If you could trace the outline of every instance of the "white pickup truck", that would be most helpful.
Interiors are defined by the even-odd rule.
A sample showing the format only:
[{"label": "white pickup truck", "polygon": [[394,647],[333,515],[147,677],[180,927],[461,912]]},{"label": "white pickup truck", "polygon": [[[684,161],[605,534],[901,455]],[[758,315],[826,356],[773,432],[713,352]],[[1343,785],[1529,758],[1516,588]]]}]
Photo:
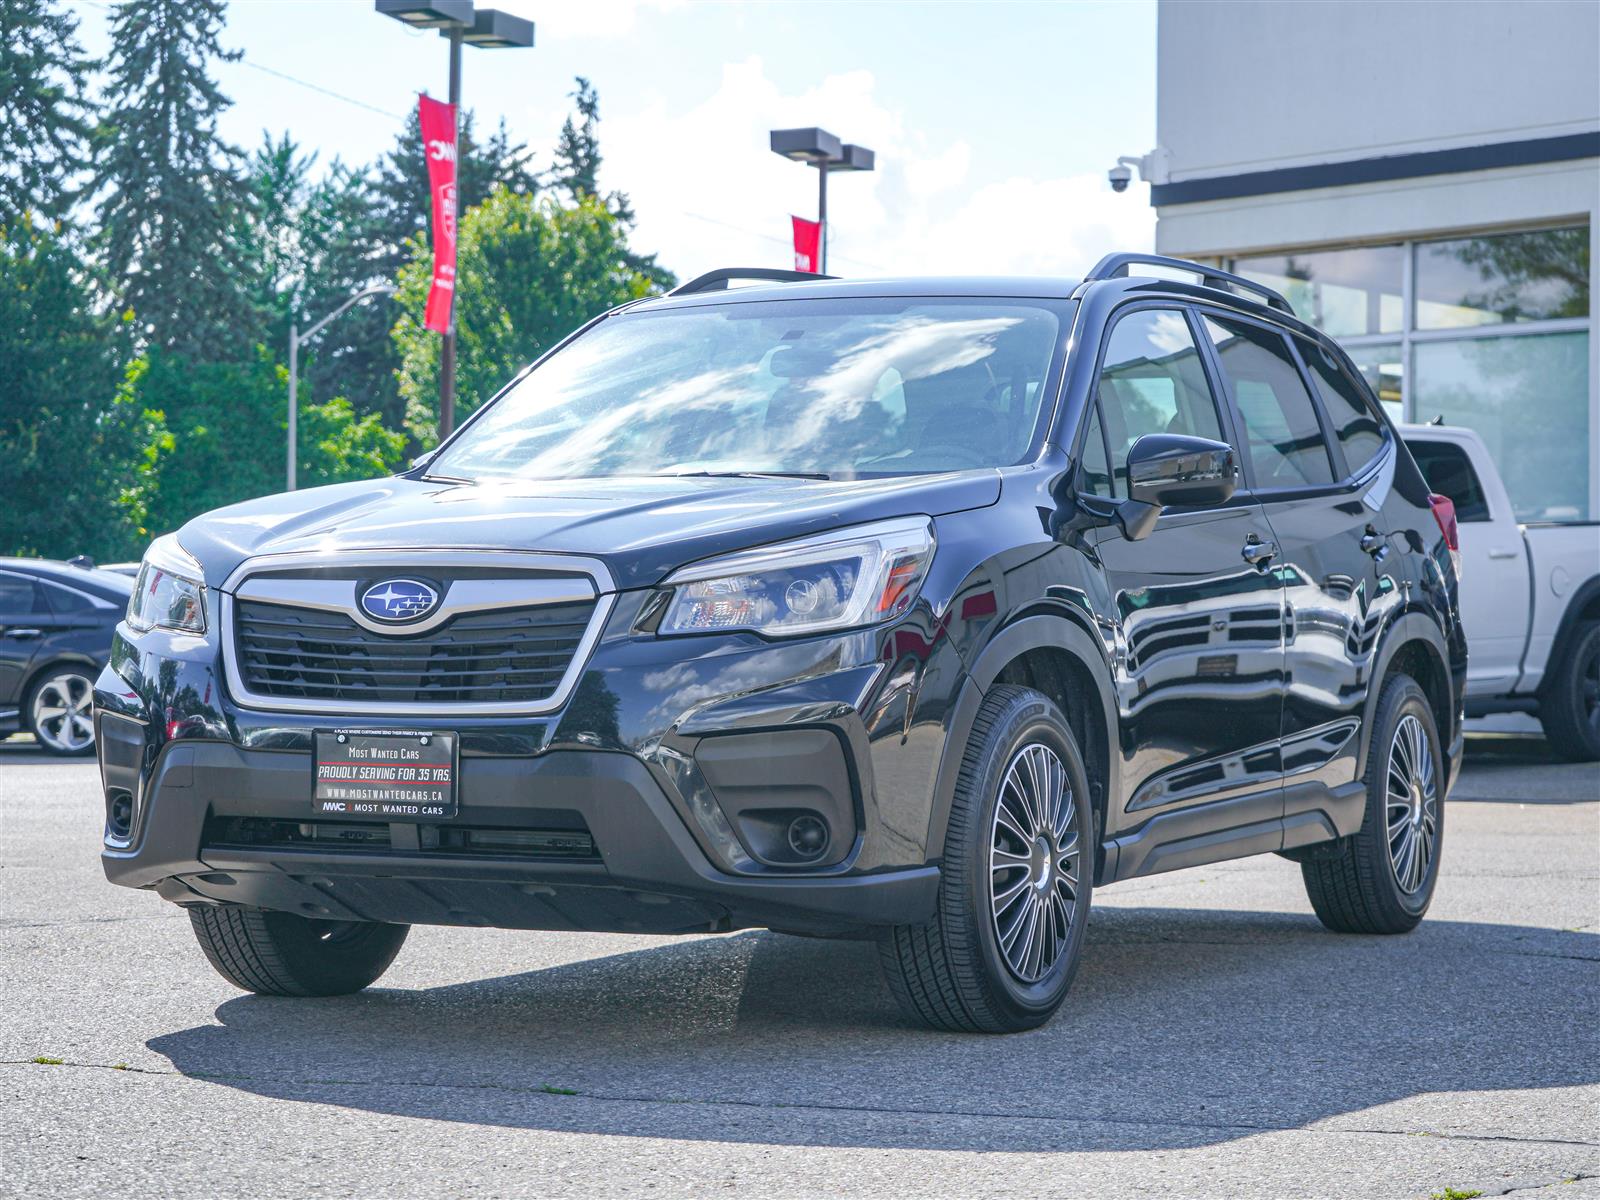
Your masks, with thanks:
[{"label": "white pickup truck", "polygon": [[1459,529],[1461,564],[1460,603],[1468,644],[1467,715],[1521,712],[1537,715],[1551,744],[1566,757],[1581,761],[1600,761],[1600,524],[1520,524],[1485,444],[1475,432],[1458,426],[1406,425],[1400,431],[1433,490],[1453,500]]}]

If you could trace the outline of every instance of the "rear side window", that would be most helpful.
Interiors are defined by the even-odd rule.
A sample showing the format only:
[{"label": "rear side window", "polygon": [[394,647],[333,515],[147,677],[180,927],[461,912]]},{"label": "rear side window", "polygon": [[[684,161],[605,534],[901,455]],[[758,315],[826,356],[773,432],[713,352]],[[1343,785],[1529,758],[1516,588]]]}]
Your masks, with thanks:
[{"label": "rear side window", "polygon": [[1334,435],[1340,444],[1350,473],[1357,473],[1381,451],[1385,438],[1383,425],[1373,411],[1364,392],[1327,348],[1304,339],[1296,339],[1319,392]]},{"label": "rear side window", "polygon": [[1256,487],[1265,490],[1289,489],[1333,483],[1333,467],[1314,405],[1282,334],[1248,323],[1207,316],[1205,322],[1234,395],[1253,467]]},{"label": "rear side window", "polygon": [[99,609],[111,607],[109,603],[72,588],[47,582],[43,585],[51,610],[58,615],[93,612]]},{"label": "rear side window", "polygon": [[1465,450],[1453,442],[1420,440],[1408,441],[1408,445],[1430,489],[1449,498],[1454,503],[1457,522],[1489,522],[1492,518],[1481,483]]},{"label": "rear side window", "polygon": [[1224,441],[1216,408],[1187,318],[1181,310],[1142,309],[1118,319],[1107,341],[1097,391],[1118,495],[1127,495],[1127,453],[1135,441],[1146,434],[1176,433]]},{"label": "rear side window", "polygon": [[0,619],[30,616],[45,611],[39,601],[37,587],[32,577],[0,572]]}]

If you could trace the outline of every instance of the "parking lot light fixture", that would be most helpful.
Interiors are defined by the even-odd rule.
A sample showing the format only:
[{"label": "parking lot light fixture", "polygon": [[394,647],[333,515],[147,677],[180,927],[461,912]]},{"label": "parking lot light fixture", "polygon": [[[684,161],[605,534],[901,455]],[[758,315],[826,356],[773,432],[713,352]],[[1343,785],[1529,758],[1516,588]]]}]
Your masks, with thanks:
[{"label": "parking lot light fixture", "polygon": [[829,231],[827,216],[827,181],[829,174],[838,171],[871,171],[875,169],[875,152],[865,147],[843,142],[830,132],[816,127],[769,131],[769,146],[773,152],[791,160],[816,168],[819,174],[818,217],[821,231],[819,272],[826,274]]},{"label": "parking lot light fixture", "polygon": [[471,0],[376,0],[375,8],[379,14],[392,17],[416,28],[446,28],[452,25],[471,25],[474,20],[474,6]]},{"label": "parking lot light fixture", "polygon": [[484,9],[476,12],[472,27],[463,30],[461,38],[466,44],[485,49],[500,48],[528,48],[534,45],[534,23],[498,10]]}]

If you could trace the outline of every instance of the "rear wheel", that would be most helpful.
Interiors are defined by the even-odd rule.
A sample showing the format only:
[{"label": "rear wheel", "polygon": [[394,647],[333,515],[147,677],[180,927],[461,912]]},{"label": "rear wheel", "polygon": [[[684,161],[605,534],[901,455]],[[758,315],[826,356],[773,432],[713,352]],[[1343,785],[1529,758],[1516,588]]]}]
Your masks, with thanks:
[{"label": "rear wheel", "polygon": [[997,1033],[1025,1030],[1044,1023],[1062,1003],[1079,963],[1090,903],[1094,863],[1092,818],[1082,757],[1063,715],[1047,697],[1029,689],[1008,685],[993,688],[979,710],[961,767],[948,824],[937,914],[927,924],[897,927],[880,939],[880,960],[891,991],[907,1014],[938,1029]]},{"label": "rear wheel", "polygon": [[377,980],[395,958],[409,931],[409,925],[315,920],[284,913],[229,906],[196,905],[188,909],[195,936],[211,964],[228,981],[241,989],[267,995],[292,996],[330,996],[357,992]]},{"label": "rear wheel", "polygon": [[42,749],[51,754],[69,756],[89,754],[94,750],[93,705],[93,683],[80,667],[61,667],[50,670],[32,686],[24,709],[28,728]]},{"label": "rear wheel", "polygon": [[1559,664],[1553,664],[1552,676],[1547,682],[1540,706],[1541,721],[1550,744],[1567,759],[1584,762],[1600,760],[1600,623],[1588,623],[1578,628],[1571,644],[1571,653],[1565,654]]},{"label": "rear wheel", "polygon": [[1300,863],[1307,892],[1317,916],[1327,928],[1340,932],[1390,934],[1410,931],[1420,922],[1429,905],[1438,874],[1443,834],[1445,767],[1432,711],[1420,686],[1403,673],[1387,679],[1378,703],[1365,780],[1368,800],[1360,832],[1334,843]]}]

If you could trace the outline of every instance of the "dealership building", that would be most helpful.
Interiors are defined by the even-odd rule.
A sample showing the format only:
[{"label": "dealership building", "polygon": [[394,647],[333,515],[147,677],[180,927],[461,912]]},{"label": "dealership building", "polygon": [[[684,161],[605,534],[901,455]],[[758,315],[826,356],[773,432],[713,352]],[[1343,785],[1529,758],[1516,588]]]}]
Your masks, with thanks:
[{"label": "dealership building", "polygon": [[1285,292],[1298,313],[1340,340],[1397,418],[1468,425],[1485,437],[1523,521],[1600,520],[1600,343],[1593,334],[1600,202],[1600,4],[1580,1],[1316,3],[1161,0],[1158,21],[1158,146],[1141,163],[1157,213],[1157,251],[1229,267]]}]

